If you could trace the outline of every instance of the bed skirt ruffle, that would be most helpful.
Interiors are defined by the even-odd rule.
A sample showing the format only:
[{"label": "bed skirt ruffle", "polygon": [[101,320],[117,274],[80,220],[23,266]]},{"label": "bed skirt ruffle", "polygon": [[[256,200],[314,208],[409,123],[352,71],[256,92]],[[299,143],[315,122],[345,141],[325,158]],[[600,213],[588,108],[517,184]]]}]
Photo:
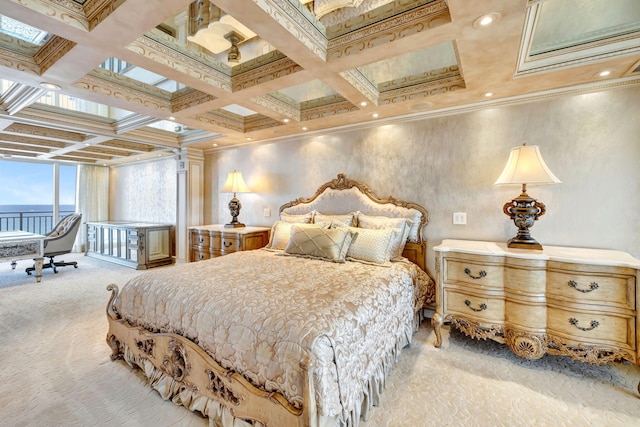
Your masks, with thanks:
[{"label": "bed skirt ruffle", "polygon": [[[144,358],[137,358],[127,345],[124,345],[124,360],[130,367],[141,369],[147,378],[151,387],[157,391],[164,400],[170,400],[177,405],[181,405],[193,412],[199,412],[204,416],[208,418],[210,427],[264,427],[262,423],[236,418],[226,406],[214,400],[200,394],[190,389],[184,384],[158,369],[148,360]],[[386,355],[376,368],[375,372],[370,378],[362,394],[360,407],[350,412],[347,419],[337,421],[336,417],[318,416],[317,425],[321,427],[358,427],[361,418],[367,421],[371,410],[374,406],[378,406],[381,393],[385,389],[386,379],[390,374],[394,365],[398,362],[402,349],[411,343],[412,337],[424,318],[422,310],[418,310],[415,314],[413,321],[398,337],[395,345]]]}]

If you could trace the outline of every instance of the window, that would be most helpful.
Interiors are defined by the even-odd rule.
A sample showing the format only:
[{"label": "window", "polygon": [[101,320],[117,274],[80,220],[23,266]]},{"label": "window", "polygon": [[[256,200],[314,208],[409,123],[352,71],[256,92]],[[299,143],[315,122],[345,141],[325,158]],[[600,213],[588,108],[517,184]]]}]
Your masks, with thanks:
[{"label": "window", "polygon": [[[58,165],[58,192],[54,187],[55,183],[54,176],[56,165],[52,164],[0,160],[0,180],[3,184],[3,190],[0,194],[0,231],[21,230],[44,234],[51,230],[59,218],[75,211],[76,166],[70,165]],[[56,209],[59,213],[58,218],[53,218]],[[53,200],[56,192],[59,196],[59,200]]]}]

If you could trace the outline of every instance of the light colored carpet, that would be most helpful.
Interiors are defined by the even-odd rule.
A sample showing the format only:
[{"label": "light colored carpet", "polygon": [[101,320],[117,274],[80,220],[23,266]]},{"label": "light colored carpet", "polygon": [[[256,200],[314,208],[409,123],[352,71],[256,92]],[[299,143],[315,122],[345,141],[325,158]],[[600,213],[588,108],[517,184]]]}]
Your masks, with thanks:
[{"label": "light colored carpet", "polygon": [[[108,283],[124,284],[129,278],[142,272],[75,254],[65,258],[79,261],[79,268],[65,267],[57,274],[47,270],[40,284],[23,272],[30,262],[21,261],[13,272],[7,262],[0,265],[0,425],[21,426],[43,425],[58,426],[204,426],[208,421],[183,408],[162,400],[156,392],[147,387],[145,379],[139,371],[133,371],[122,362],[111,362],[105,338],[107,327],[104,313],[109,294],[105,289]],[[445,332],[443,348],[434,349],[432,330],[427,321],[415,336],[413,344],[404,350],[388,381],[380,407],[374,409],[369,421],[361,423],[362,427],[398,426],[640,426],[640,402],[636,389],[640,376],[640,368],[627,364],[588,366],[565,358],[549,356],[537,361],[526,361],[511,354],[506,347],[490,341],[472,340],[457,332]]]}]

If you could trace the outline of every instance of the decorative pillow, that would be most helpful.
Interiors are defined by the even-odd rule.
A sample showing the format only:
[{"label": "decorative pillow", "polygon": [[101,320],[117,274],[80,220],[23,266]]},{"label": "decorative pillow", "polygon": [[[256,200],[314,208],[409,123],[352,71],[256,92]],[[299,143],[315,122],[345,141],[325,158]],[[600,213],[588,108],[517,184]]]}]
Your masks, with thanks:
[{"label": "decorative pillow", "polygon": [[313,211],[306,214],[289,214],[285,212],[280,212],[280,220],[284,222],[293,223],[313,223],[313,216],[314,212]]},{"label": "decorative pillow", "polygon": [[353,238],[353,233],[347,228],[336,229],[307,227],[302,227],[295,225],[291,227],[291,235],[288,243],[284,251],[287,254],[312,258],[324,259],[336,262],[345,262],[346,255]]},{"label": "decorative pillow", "polygon": [[389,249],[394,230],[389,228],[379,229],[369,229],[350,227],[349,229],[355,234],[347,253],[347,260],[357,261],[372,264],[384,266],[390,266],[391,255]]},{"label": "decorative pillow", "polygon": [[323,214],[316,211],[314,217],[314,222],[326,222],[339,221],[345,224],[350,227],[356,225],[357,212],[352,212],[345,214]]},{"label": "decorative pillow", "polygon": [[281,250],[285,249],[289,240],[291,232],[291,227],[295,225],[298,226],[316,228],[328,228],[328,224],[325,223],[313,224],[291,223],[282,221],[276,221],[271,228],[270,239],[268,245],[265,247],[268,249]]},{"label": "decorative pillow", "polygon": [[361,213],[358,217],[358,227],[372,229],[390,228],[394,230],[391,243],[390,244],[391,260],[396,261],[400,260],[411,229],[412,222],[406,218],[399,218],[379,216],[370,216]]}]

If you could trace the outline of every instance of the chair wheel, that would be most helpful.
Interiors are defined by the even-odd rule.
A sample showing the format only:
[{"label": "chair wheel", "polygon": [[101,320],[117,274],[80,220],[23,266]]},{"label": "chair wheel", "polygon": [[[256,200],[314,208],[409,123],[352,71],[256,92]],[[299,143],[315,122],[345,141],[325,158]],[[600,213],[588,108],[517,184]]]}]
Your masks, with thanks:
[{"label": "chair wheel", "polygon": [[73,265],[75,266],[73,267],[77,269],[79,267],[77,265]]}]

